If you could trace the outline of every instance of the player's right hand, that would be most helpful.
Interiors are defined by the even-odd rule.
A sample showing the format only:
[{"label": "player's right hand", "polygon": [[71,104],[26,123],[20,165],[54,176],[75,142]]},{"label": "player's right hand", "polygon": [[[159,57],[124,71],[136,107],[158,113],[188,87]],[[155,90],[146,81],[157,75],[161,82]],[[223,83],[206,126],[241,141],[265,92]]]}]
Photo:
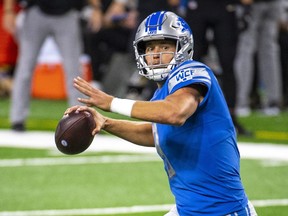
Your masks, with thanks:
[{"label": "player's right hand", "polygon": [[110,95],[109,95],[104,92],[100,90],[95,88],[89,83],[80,77],[78,77],[74,79],[74,87],[79,91],[85,95],[89,97],[87,98],[78,98],[78,101],[88,106],[94,106],[101,109],[105,111],[110,111],[110,109],[111,103],[114,97]]}]

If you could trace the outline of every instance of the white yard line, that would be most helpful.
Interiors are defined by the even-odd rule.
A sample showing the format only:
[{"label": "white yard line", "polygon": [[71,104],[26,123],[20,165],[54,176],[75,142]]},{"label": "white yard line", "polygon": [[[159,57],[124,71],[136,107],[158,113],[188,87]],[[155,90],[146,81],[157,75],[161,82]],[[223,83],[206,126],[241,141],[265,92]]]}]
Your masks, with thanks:
[{"label": "white yard line", "polygon": [[277,206],[288,206],[288,199],[271,199],[267,200],[253,200],[251,201],[255,207],[260,207]]},{"label": "white yard line", "polygon": [[[0,130],[0,146],[7,147],[31,148],[42,149],[49,149],[53,150],[58,151],[55,144],[54,137],[54,132],[38,131],[31,131],[22,133],[20,132],[14,132],[10,130]],[[156,153],[155,148],[144,147],[140,146],[134,145],[124,140],[113,136],[101,135],[96,135],[90,147],[85,151],[109,152],[118,152],[141,153]]]},{"label": "white yard line", "polygon": [[[0,212],[0,216],[64,216],[97,215],[105,215],[126,214],[137,213],[152,212],[169,211],[174,204],[166,204],[164,205],[160,205],[140,206],[122,207],[104,208],[82,209],[77,209],[55,210],[44,210],[22,211],[12,211]],[[253,200],[251,201],[255,207],[281,206],[288,206],[288,199],[278,199],[276,200]]]},{"label": "white yard line", "polygon": [[126,155],[104,156],[88,156],[84,157],[84,156],[71,157],[67,156],[68,157],[44,158],[39,158],[17,159],[0,159],[0,167],[8,167],[31,166],[46,166],[69,165],[92,164],[115,163],[131,163],[148,162],[161,161],[159,157],[157,155],[147,154],[144,154],[140,155]]},{"label": "white yard line", "polygon": [[154,205],[152,206],[141,206],[123,207],[105,208],[83,209],[78,209],[56,210],[46,210],[24,211],[4,212],[0,212],[0,216],[73,216],[78,215],[76,216],[85,215],[108,215],[136,213],[165,211],[169,211],[173,205]]},{"label": "white yard line", "polygon": [[[25,132],[24,133],[14,132],[10,130],[0,130],[0,146],[7,147],[32,148],[45,149],[49,149],[58,152],[54,140],[54,132],[33,131]],[[242,158],[251,159],[266,159],[284,161],[288,161],[288,145],[273,144],[265,143],[243,143],[239,142],[239,148]],[[144,147],[140,146],[134,145],[122,139],[118,138],[114,136],[100,135],[96,135],[90,147],[86,151],[106,152],[141,153],[151,153],[156,154],[155,148]]]}]

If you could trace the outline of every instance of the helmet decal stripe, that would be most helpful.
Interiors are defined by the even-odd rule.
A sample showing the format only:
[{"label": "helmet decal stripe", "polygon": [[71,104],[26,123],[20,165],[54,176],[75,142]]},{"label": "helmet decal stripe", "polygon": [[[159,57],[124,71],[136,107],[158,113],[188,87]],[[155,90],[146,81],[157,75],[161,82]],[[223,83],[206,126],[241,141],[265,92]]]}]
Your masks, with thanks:
[{"label": "helmet decal stripe", "polygon": [[145,25],[145,32],[148,32],[150,34],[154,34],[158,31],[156,30],[161,30],[162,28],[163,19],[166,12],[162,12],[164,11],[160,12],[157,12],[152,14],[148,17],[146,22]]},{"label": "helmet decal stripe", "polygon": [[165,13],[162,12],[159,17],[158,22],[158,30],[162,30],[163,16],[164,18]]}]

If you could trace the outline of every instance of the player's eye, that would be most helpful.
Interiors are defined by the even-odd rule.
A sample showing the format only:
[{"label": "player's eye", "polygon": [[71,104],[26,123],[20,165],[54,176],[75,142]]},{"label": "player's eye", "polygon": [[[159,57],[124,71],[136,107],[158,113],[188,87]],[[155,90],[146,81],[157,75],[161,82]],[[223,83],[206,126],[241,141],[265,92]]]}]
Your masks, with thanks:
[{"label": "player's eye", "polygon": [[167,51],[171,49],[171,45],[166,43],[164,43],[160,45],[159,48],[161,51]]},{"label": "player's eye", "polygon": [[153,47],[151,46],[147,46],[146,48],[146,52],[152,52],[153,51]]},{"label": "player's eye", "polygon": [[162,50],[166,51],[164,50],[169,50],[169,46],[164,46],[163,45]]}]

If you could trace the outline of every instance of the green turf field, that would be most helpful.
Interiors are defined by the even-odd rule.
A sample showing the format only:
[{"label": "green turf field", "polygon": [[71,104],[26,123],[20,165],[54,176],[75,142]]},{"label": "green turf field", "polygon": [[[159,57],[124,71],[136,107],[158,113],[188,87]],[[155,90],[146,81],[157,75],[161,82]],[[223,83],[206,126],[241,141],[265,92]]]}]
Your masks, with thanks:
[{"label": "green turf field", "polygon": [[[67,156],[51,150],[28,149],[1,147],[0,152],[0,216],[67,215],[107,215],[110,211],[109,215],[140,216],[154,216],[163,215],[166,211],[167,205],[173,204],[173,198],[170,193],[162,162],[155,160],[141,162],[141,158],[146,155],[139,155],[139,161],[118,163],[113,162],[120,154],[118,153],[85,153],[75,156]],[[288,162],[275,163],[259,160],[247,160],[241,159],[241,171],[243,182],[250,200],[257,202],[256,210],[260,216],[288,216]],[[266,117],[256,113],[249,117],[239,119],[245,126],[254,131],[255,137],[251,138],[239,137],[239,141],[260,142],[267,142],[288,144],[288,112],[283,112],[279,117]],[[28,130],[46,130],[53,131],[66,108],[66,101],[33,100],[31,106],[31,114],[28,120]],[[0,98],[0,129],[9,129],[8,114],[9,100]],[[96,158],[100,159],[105,156],[111,159],[105,163],[85,163],[85,159]],[[84,163],[70,163],[75,159],[83,159]],[[124,157],[130,158],[134,154],[121,154]],[[120,213],[125,210],[132,213]],[[118,118],[122,116],[113,115]],[[161,206],[166,209],[157,208]]]},{"label": "green turf field", "polygon": [[[243,118],[239,118],[239,121],[248,129],[254,132],[254,137],[239,137],[239,141],[265,142],[282,143],[288,144],[288,110],[284,111],[279,116],[269,117],[263,115],[255,111],[251,116]],[[66,101],[62,100],[43,100],[35,99],[31,101],[31,105],[30,114],[27,122],[27,126],[28,130],[45,130],[54,131],[59,120],[62,116],[67,107]],[[6,128],[6,129],[10,127],[8,118],[9,112],[9,105],[10,101],[6,98],[0,98],[0,128]],[[117,118],[126,118],[122,116],[117,114],[107,113],[109,116]]]},{"label": "green turf field", "polygon": [[[113,162],[113,159],[120,155],[116,154],[98,153],[81,154],[77,156],[66,156],[45,150],[2,148],[1,151],[0,170],[1,174],[0,183],[0,212],[11,211],[51,210],[76,209],[97,209],[121,207],[161,205],[173,204],[173,199],[170,193],[166,178],[161,161],[120,163]],[[241,171],[244,184],[248,195],[251,200],[286,200],[286,205],[276,204],[276,206],[256,207],[259,215],[268,216],[273,215],[286,216],[288,212],[288,182],[287,178],[288,170],[288,162],[271,166],[259,160],[242,160],[241,165]],[[100,158],[108,155],[109,155],[112,161],[105,163],[69,164],[69,159],[74,158],[85,158],[96,157]],[[52,158],[55,162],[57,159],[66,160],[66,164],[57,164],[52,165],[48,163],[45,166],[45,161]],[[164,212],[151,212],[153,213],[129,214],[132,215],[163,215]],[[22,159],[22,164],[14,164],[15,160]],[[121,155],[129,158],[131,154],[126,155]],[[3,163],[4,159],[10,163]],[[140,160],[144,155],[139,155]]]}]

